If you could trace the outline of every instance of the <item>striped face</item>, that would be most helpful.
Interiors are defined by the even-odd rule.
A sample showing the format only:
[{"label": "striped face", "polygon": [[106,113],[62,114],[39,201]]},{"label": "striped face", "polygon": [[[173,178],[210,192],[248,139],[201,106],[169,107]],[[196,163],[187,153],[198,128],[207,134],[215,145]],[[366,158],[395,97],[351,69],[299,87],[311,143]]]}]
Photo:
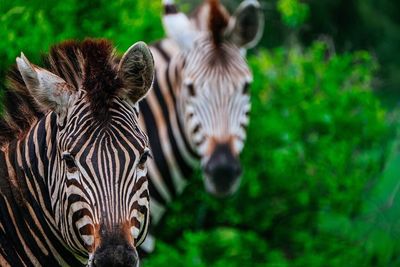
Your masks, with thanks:
[{"label": "striped face", "polygon": [[133,246],[138,246],[144,239],[147,233],[149,196],[147,189],[146,162],[149,153],[147,137],[137,126],[137,112],[131,104],[119,98],[113,98],[109,111],[109,121],[106,126],[98,122],[92,115],[91,108],[83,91],[81,91],[78,98],[68,111],[65,122],[59,126],[58,149],[57,159],[60,167],[57,176],[61,181],[55,191],[53,206],[56,214],[56,222],[60,227],[62,235],[71,247],[78,251],[86,251],[90,254],[101,247],[105,239],[118,237]]},{"label": "striped face", "polygon": [[151,86],[154,72],[154,62],[150,51],[144,43],[139,42],[130,47],[117,64],[111,44],[104,40],[97,41],[89,39],[81,43],[67,42],[54,48],[50,53],[51,72],[31,64],[23,54],[17,60],[18,68],[27,88],[41,110],[48,112],[46,130],[52,133],[46,140],[47,161],[48,168],[43,173],[41,179],[50,181],[48,190],[54,215],[50,220],[66,245],[82,262],[88,262],[88,266],[137,266],[139,262],[136,248],[146,237],[149,219],[149,199],[146,160],[149,154],[148,138],[138,126],[138,101],[143,98]]},{"label": "striped face", "polygon": [[225,43],[216,48],[207,35],[196,40],[192,49],[182,55],[184,63],[181,79],[182,83],[179,98],[179,107],[188,140],[201,157],[201,165],[203,170],[206,188],[211,193],[217,195],[231,194],[237,190],[241,171],[240,163],[238,157],[243,148],[246,135],[246,127],[249,121],[250,99],[248,92],[248,88],[252,80],[252,75],[245,60],[242,56],[238,47],[229,43]]},{"label": "striped face", "polygon": [[177,84],[178,112],[185,129],[187,138],[192,147],[200,156],[205,186],[208,192],[217,196],[231,195],[239,188],[241,170],[239,155],[243,148],[246,135],[246,127],[249,121],[250,101],[248,89],[252,80],[252,76],[244,56],[246,49],[254,46],[259,40],[263,31],[264,19],[260,5],[256,0],[244,0],[231,17],[227,11],[217,0],[207,0],[195,11],[193,16],[188,18],[182,13],[178,12],[172,0],[164,0],[165,14],[163,21],[165,29],[170,38],[179,46],[180,50],[170,64],[177,66]]}]

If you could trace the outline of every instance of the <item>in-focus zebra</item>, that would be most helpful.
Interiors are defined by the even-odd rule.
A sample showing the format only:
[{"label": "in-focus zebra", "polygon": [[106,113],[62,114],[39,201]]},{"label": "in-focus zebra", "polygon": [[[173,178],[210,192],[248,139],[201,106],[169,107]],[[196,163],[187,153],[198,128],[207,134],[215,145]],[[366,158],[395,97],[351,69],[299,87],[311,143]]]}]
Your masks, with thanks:
[{"label": "in-focus zebra", "polygon": [[117,65],[111,44],[104,40],[86,40],[82,42],[69,41],[53,47],[48,58],[50,71],[43,69],[30,63],[22,53],[17,59],[17,67],[10,73],[4,116],[0,124],[0,266],[7,266],[121,266],[138,266],[137,246],[143,241],[147,233],[149,218],[149,201],[146,160],[149,151],[147,135],[138,127],[138,102],[146,93],[152,84],[154,65],[150,49],[143,43],[137,43],[128,50]]},{"label": "in-focus zebra", "polygon": [[[193,170],[200,165],[203,172],[205,188],[210,193],[217,196],[223,196],[235,193],[240,183],[241,168],[238,156],[243,149],[250,107],[249,86],[252,81],[252,75],[245,58],[246,49],[255,46],[263,33],[264,19],[259,3],[255,0],[245,0],[231,17],[225,8],[216,0],[207,0],[189,17],[178,11],[172,0],[163,0],[165,13],[162,22],[169,37],[151,46],[156,64],[156,77],[152,91],[140,104],[141,122],[148,131],[150,145],[154,155],[154,160],[150,161],[148,167],[150,180],[149,187],[151,198],[152,223],[157,223],[164,212],[165,206],[174,196],[182,191],[186,183],[185,179],[190,177]],[[146,242],[145,250],[151,250],[152,242],[150,236]]]}]

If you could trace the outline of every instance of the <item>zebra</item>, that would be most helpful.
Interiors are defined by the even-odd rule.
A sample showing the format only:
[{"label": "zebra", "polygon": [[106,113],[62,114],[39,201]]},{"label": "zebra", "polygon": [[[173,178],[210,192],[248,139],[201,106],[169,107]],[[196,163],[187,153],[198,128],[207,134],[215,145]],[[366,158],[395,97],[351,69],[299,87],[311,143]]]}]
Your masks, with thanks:
[{"label": "zebra", "polygon": [[[250,104],[249,87],[253,78],[245,57],[246,49],[254,47],[261,38],[264,26],[264,17],[259,3],[254,0],[244,0],[231,17],[228,12],[217,0],[209,0],[200,5],[190,17],[180,12],[172,0],[163,0],[164,15],[163,23],[167,38],[150,45],[156,63],[153,89],[140,104],[140,122],[148,134],[151,149],[154,153],[154,160],[149,161],[148,169],[152,224],[157,224],[164,213],[167,205],[177,194],[181,193],[195,169],[201,167],[206,191],[214,196],[220,197],[230,195],[237,191],[240,183],[241,170],[239,155],[243,148],[249,118]],[[150,234],[143,246],[144,252],[151,252],[154,247],[154,239]]]},{"label": "zebra", "polygon": [[87,39],[83,41],[66,41],[51,48],[47,60],[49,71],[29,62],[23,53],[16,59],[17,65],[10,71],[5,98],[5,106],[0,126],[0,266],[140,266],[136,248],[145,239],[149,222],[149,198],[146,161],[149,155],[148,139],[138,122],[138,103],[146,94],[151,86],[154,75],[154,62],[149,48],[142,41],[132,45],[118,61],[110,41]]}]

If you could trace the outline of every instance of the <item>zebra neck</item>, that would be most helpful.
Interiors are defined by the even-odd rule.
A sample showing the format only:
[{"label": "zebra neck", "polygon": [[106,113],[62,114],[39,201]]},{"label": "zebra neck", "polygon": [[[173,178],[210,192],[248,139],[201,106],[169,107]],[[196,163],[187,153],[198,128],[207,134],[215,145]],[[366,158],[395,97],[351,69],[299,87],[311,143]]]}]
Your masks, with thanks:
[{"label": "zebra neck", "polygon": [[180,51],[174,42],[168,39],[165,39],[152,45],[151,50],[154,56],[156,72],[153,89],[150,94],[155,96],[156,99],[155,104],[159,107],[163,117],[168,126],[172,125],[173,139],[176,140],[178,150],[186,164],[193,168],[197,168],[199,164],[199,156],[192,148],[184,130],[182,118],[178,108],[178,101],[180,86],[179,77],[183,62],[179,56]]},{"label": "zebra neck", "polygon": [[18,170],[17,176],[23,177],[29,189],[28,196],[34,201],[40,205],[45,214],[46,218],[52,222],[54,218],[51,204],[50,187],[50,183],[54,182],[54,175],[53,168],[57,167],[54,164],[56,154],[57,142],[56,144],[57,128],[56,117],[53,113],[44,117],[35,125],[27,135],[24,140],[18,143],[16,154],[17,159],[15,163]]},{"label": "zebra neck", "polygon": [[149,188],[152,196],[152,207],[158,203],[160,207],[163,206],[170,201],[183,190],[187,182],[186,181],[192,177],[193,170],[199,166],[199,160],[197,155],[191,148],[186,138],[177,109],[176,88],[176,74],[177,70],[170,60],[174,53],[168,45],[168,42],[163,41],[153,45],[151,49],[155,60],[156,72],[153,88],[149,93],[144,100],[140,102],[140,122],[148,135],[153,157],[148,164],[148,175],[150,178]]},{"label": "zebra neck", "polygon": [[34,266],[45,265],[49,266],[68,265],[78,266],[82,264],[66,246],[55,224],[50,195],[49,184],[51,177],[49,170],[55,155],[56,122],[55,115],[47,115],[38,122],[27,134],[22,140],[15,140],[2,147],[0,154],[0,208],[2,212],[0,218],[0,240],[6,241],[0,243],[0,255],[6,255],[6,259],[14,259],[11,266],[36,265]]},{"label": "zebra neck", "polygon": [[[39,121],[26,135],[22,140],[15,140],[3,147],[1,157],[1,163],[6,166],[1,174],[1,178],[3,182],[7,181],[9,185],[9,190],[13,193],[6,198],[16,201],[19,206],[29,209],[34,208],[37,204],[40,209],[45,208],[47,218],[51,220],[53,219],[48,186],[50,178],[48,174],[49,158],[48,152],[52,150],[51,143],[49,146],[48,141],[53,144],[56,135],[55,131],[48,131],[46,124],[51,123],[51,117],[47,116]],[[1,189],[4,189],[5,184],[1,184]]]}]

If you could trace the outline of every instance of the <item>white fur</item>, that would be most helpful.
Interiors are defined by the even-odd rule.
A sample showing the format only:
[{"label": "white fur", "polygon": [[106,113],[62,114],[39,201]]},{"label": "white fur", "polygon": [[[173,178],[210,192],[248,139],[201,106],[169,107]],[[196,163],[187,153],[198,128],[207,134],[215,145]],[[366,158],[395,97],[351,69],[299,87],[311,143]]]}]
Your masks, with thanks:
[{"label": "white fur", "polygon": [[175,14],[168,14],[163,17],[163,25],[168,37],[172,39],[179,45],[181,49],[190,49],[196,36],[196,32],[193,26],[188,18],[185,14],[181,13],[177,13]]},{"label": "white fur", "polygon": [[45,109],[52,109],[59,113],[66,109],[68,107],[69,101],[72,92],[69,88],[71,87],[63,79],[56,75],[46,70],[33,65],[28,60],[22,52],[21,56],[16,58],[17,66],[28,89],[32,94],[34,98],[41,107]]}]

